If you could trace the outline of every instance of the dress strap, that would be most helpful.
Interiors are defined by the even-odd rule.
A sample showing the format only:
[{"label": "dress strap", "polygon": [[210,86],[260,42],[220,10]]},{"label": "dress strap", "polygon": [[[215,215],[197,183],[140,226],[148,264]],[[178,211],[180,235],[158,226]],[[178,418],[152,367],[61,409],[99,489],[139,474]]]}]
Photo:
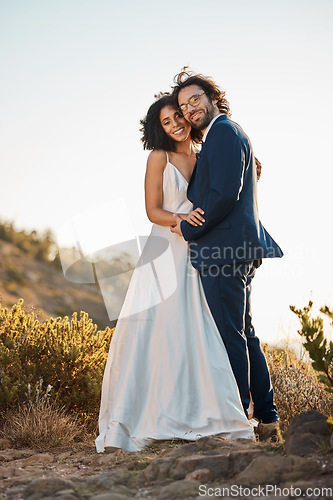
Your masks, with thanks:
[{"label": "dress strap", "polygon": [[165,151],[167,160],[167,163],[169,163],[169,158],[168,153],[169,152]]}]

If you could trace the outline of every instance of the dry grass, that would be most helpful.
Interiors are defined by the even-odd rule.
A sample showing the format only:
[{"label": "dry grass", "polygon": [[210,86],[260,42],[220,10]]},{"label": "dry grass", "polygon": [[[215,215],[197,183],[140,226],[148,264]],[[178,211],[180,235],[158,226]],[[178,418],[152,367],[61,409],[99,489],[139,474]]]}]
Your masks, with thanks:
[{"label": "dry grass", "polygon": [[274,350],[266,354],[275,394],[275,401],[279,412],[282,428],[286,428],[289,424],[292,418],[301,413],[310,410],[316,410],[328,416],[332,416],[333,408],[333,402],[332,395],[325,391],[325,386],[318,381],[317,374],[309,362],[302,361],[297,358],[295,354],[287,350],[281,351]]},{"label": "dry grass", "polygon": [[57,407],[55,403],[44,398],[36,401],[29,401],[6,415],[3,430],[0,434],[11,442],[12,446],[17,448],[24,447],[28,447],[42,449],[48,449],[67,445],[83,437],[84,431],[83,427],[69,415],[66,412],[64,408]]}]

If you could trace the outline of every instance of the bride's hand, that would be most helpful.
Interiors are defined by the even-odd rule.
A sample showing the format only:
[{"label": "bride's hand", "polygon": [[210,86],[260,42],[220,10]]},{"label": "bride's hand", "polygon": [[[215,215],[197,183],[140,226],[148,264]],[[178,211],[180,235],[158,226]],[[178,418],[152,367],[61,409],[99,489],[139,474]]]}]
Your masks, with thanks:
[{"label": "bride's hand", "polygon": [[261,175],[262,166],[259,160],[255,157],[256,168],[257,172],[257,182],[260,179]]},{"label": "bride's hand", "polygon": [[199,207],[197,207],[196,209],[189,213],[185,219],[187,222],[194,226],[203,225],[201,224],[206,221],[205,220],[202,216],[204,213],[204,211]]}]

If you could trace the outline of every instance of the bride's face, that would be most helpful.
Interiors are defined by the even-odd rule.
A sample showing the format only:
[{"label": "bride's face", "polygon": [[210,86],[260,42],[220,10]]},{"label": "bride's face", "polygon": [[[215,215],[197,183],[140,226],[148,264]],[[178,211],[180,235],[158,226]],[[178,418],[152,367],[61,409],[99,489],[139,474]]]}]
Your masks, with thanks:
[{"label": "bride's face", "polygon": [[177,142],[182,142],[188,139],[191,130],[191,126],[185,119],[177,110],[177,109],[171,106],[166,106],[161,109],[160,114],[160,118],[161,124],[164,130],[168,136],[172,139]]}]

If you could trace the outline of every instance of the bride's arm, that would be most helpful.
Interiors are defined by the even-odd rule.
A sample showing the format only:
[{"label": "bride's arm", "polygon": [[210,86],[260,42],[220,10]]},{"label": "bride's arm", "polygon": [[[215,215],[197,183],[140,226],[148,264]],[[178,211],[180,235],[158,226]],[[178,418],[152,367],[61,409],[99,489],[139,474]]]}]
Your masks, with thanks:
[{"label": "bride's arm", "polygon": [[163,173],[166,166],[166,156],[164,151],[160,150],[155,150],[150,153],[148,158],[145,179],[145,202],[147,215],[150,221],[158,225],[165,226],[171,226],[176,224],[175,219],[172,212],[162,209],[163,199]]}]

